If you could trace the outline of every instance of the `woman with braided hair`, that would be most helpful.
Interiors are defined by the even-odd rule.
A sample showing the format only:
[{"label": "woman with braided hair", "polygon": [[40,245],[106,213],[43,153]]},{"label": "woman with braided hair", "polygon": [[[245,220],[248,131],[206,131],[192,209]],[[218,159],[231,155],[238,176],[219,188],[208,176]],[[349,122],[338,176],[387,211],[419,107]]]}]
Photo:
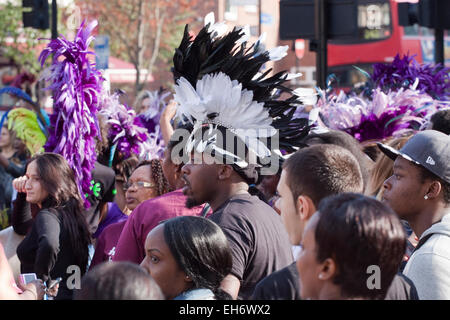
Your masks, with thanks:
[{"label": "woman with braided hair", "polygon": [[124,191],[126,191],[126,200],[127,208],[131,213],[142,201],[159,196],[171,191],[168,182],[163,173],[162,168],[162,160],[158,159],[144,160],[137,166],[128,180],[128,181],[124,186]]},{"label": "woman with braided hair", "polygon": [[[162,171],[162,160],[158,159],[144,160],[138,164],[131,175],[128,179],[123,188],[125,192],[126,202],[126,207],[124,211],[128,216],[142,201],[158,197],[172,190]],[[102,262],[111,260],[115,253],[115,247],[127,220],[126,218],[118,222],[111,224],[104,229],[99,236],[97,241],[95,253],[91,263],[90,268]]]}]

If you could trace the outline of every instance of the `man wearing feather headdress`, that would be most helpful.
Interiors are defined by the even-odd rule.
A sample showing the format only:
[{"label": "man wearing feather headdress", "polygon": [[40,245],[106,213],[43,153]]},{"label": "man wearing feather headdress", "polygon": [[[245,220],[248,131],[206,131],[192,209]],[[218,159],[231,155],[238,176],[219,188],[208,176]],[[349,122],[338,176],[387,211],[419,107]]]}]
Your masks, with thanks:
[{"label": "man wearing feather headdress", "polygon": [[[177,112],[180,119],[193,124],[194,130],[187,138],[184,157],[187,163],[183,167],[184,188],[183,193],[188,197],[186,205],[190,207],[208,202],[213,211],[210,218],[220,226],[226,235],[233,253],[233,268],[222,284],[222,288],[231,294],[233,298],[248,299],[258,281],[272,272],[284,267],[293,261],[290,243],[280,217],[270,206],[248,193],[249,184],[257,183],[262,174],[275,174],[280,165],[279,148],[291,152],[301,138],[307,134],[309,127],[304,119],[292,119],[299,102],[294,95],[285,100],[279,99],[281,93],[291,94],[291,90],[282,85],[290,77],[285,71],[269,77],[270,70],[260,75],[259,70],[266,62],[278,60],[286,55],[286,46],[267,51],[262,49],[259,42],[248,48],[245,33],[239,28],[222,35],[224,24],[214,24],[213,16],[207,15],[205,26],[192,40],[186,27],[184,36],[174,56],[175,100],[179,104]],[[181,136],[176,130],[173,136]]]}]

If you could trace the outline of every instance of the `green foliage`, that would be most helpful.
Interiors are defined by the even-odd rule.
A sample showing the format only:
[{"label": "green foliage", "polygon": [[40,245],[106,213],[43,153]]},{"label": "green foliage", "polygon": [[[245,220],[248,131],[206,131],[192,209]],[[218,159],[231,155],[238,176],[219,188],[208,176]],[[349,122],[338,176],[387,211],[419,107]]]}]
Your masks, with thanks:
[{"label": "green foliage", "polygon": [[0,230],[2,230],[8,227],[9,225],[8,217],[7,212],[7,208],[0,210]]},{"label": "green foliage", "polygon": [[39,41],[38,38],[50,38],[50,30],[38,30],[31,28],[23,28],[22,17],[23,8],[14,4],[10,1],[8,1],[0,8],[0,54],[4,57],[11,59],[19,66],[31,73],[38,74],[40,67],[37,60],[38,54],[36,51],[36,46],[44,40]]}]

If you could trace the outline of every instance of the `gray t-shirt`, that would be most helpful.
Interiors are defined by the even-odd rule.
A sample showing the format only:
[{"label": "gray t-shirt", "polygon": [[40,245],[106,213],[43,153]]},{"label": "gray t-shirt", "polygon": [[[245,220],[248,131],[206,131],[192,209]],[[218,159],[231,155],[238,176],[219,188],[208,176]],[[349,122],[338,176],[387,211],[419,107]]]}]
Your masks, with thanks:
[{"label": "gray t-shirt", "polygon": [[257,283],[262,279],[275,271],[280,270],[294,261],[287,232],[282,223],[280,216],[268,205],[255,196],[248,194],[240,194],[232,197],[219,207],[209,218],[221,227],[228,239],[233,258],[233,265],[231,273],[241,281],[241,287],[239,292],[238,299],[249,299]]}]

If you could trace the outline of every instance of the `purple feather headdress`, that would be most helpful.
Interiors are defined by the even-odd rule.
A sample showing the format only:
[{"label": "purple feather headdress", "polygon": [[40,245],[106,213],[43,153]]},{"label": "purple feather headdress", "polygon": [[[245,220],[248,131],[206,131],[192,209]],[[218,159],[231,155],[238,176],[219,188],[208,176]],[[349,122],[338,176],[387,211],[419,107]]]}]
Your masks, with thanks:
[{"label": "purple feather headdress", "polygon": [[418,130],[426,123],[428,118],[435,112],[445,106],[445,103],[435,100],[430,96],[417,90],[410,89],[386,92],[385,94],[379,87],[372,92],[372,100],[369,100],[361,95],[346,95],[343,91],[338,95],[332,95],[328,97],[322,96],[317,105],[320,112],[320,118],[323,125],[331,129],[346,131],[361,142],[372,140],[381,140],[388,137],[399,135],[408,130]]},{"label": "purple feather headdress", "polygon": [[116,150],[120,152],[124,155],[125,159],[130,157],[132,153],[139,155],[142,150],[142,144],[148,140],[147,130],[136,115],[135,111],[131,108],[119,102],[119,93],[115,93],[111,95],[106,94],[103,98],[102,107],[100,114],[105,116],[110,127],[108,134],[108,140],[112,142],[112,144],[117,145]]},{"label": "purple feather headdress", "polygon": [[165,99],[171,94],[169,91],[158,90],[153,92],[147,91],[148,99],[149,97],[149,102],[146,111],[140,114],[139,113],[139,117],[144,126],[148,129],[150,133],[154,132],[157,124],[158,126],[162,110],[163,110],[166,105]]},{"label": "purple feather headdress", "polygon": [[85,200],[85,207],[89,207],[89,203],[85,198],[85,194],[91,194],[91,172],[94,168],[97,157],[96,152],[96,138],[99,134],[99,128],[97,116],[101,95],[103,78],[101,74],[89,60],[87,55],[95,55],[89,49],[89,45],[94,38],[90,34],[97,25],[97,20],[85,27],[83,22],[77,32],[74,41],[69,41],[62,36],[51,41],[38,57],[42,67],[49,55],[53,55],[52,63],[50,67],[44,71],[42,78],[52,84],[47,89],[53,91],[53,113],[50,117],[50,124],[48,140],[44,147],[45,151],[61,154],[68,162],[74,171],[80,193]]},{"label": "purple feather headdress", "polygon": [[161,90],[151,92],[147,91],[149,102],[147,109],[144,113],[138,115],[138,116],[142,123],[147,129],[149,134],[149,138],[142,146],[141,156],[145,159],[150,160],[154,158],[162,158],[164,153],[164,148],[165,148],[163,139],[159,124],[162,111],[166,105],[166,98],[171,95],[171,92],[160,89]]},{"label": "purple feather headdress", "polygon": [[450,69],[437,64],[420,64],[412,57],[405,55],[402,59],[398,53],[391,64],[378,63],[373,65],[373,70],[372,79],[376,85],[384,90],[395,90],[399,88],[407,88],[417,81],[418,81],[417,89],[422,93],[427,93],[432,97],[439,100],[450,100]]}]

